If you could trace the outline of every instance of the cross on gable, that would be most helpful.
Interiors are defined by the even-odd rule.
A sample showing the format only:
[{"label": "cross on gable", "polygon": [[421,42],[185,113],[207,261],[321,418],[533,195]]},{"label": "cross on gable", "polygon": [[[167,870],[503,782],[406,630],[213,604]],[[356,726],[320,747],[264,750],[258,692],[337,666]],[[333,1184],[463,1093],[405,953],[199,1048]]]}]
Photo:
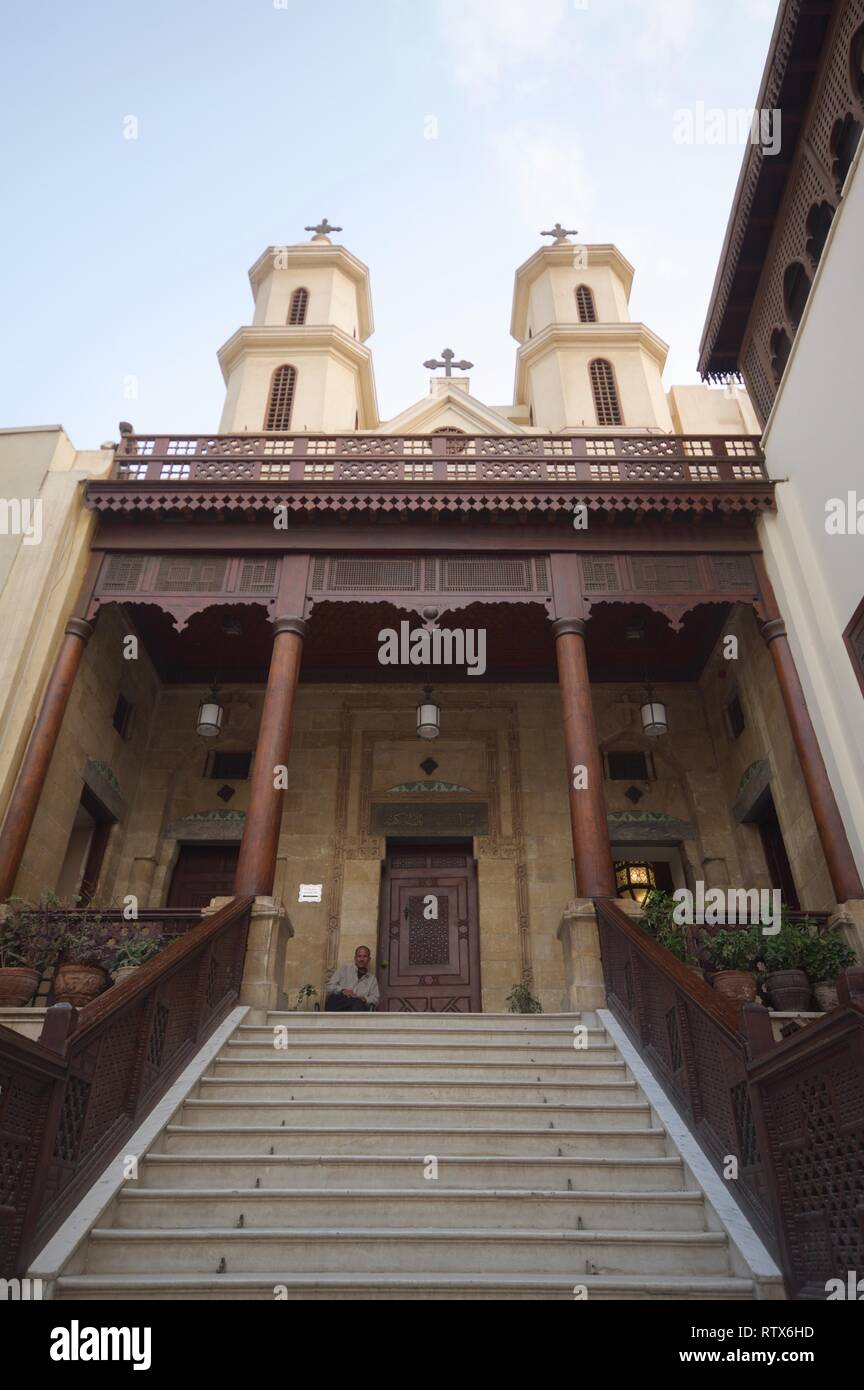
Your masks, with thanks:
[{"label": "cross on gable", "polygon": [[321,235],[327,235],[332,232],[341,232],[344,228],[331,225],[326,217],[316,226],[307,226],[303,229]]},{"label": "cross on gable", "polygon": [[571,235],[577,235],[577,229],[565,229],[560,222],[556,222],[553,228],[549,230],[540,232],[542,236],[552,236],[556,244],[566,242]]},{"label": "cross on gable", "polygon": [[453,369],[468,370],[472,368],[474,364],[466,360],[455,361],[455,354],[450,348],[442,350],[441,361],[431,359],[424,361],[423,366],[433,371],[439,368],[443,368],[445,377],[452,377]]}]

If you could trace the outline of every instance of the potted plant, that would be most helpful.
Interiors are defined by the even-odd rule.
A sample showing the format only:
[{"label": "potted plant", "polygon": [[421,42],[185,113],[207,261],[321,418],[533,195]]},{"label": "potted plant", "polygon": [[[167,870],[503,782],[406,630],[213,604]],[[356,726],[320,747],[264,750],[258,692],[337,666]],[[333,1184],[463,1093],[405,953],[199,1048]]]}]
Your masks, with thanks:
[{"label": "potted plant", "polygon": [[648,894],[643,905],[641,924],[655,940],[702,980],[703,971],[695,956],[687,926],[674,921],[675,899],[670,895],[656,888]]},{"label": "potted plant", "polygon": [[808,933],[803,956],[803,967],[813,986],[813,991],[819,1008],[826,1011],[839,1005],[835,979],[844,971],[856,963],[856,952],[844,940],[839,928],[835,927],[820,932],[816,930]]},{"label": "potted plant", "polygon": [[811,986],[804,968],[808,937],[805,923],[791,920],[782,912],[779,931],[772,935],[763,935],[760,956],[765,968],[764,987],[771,1007],[777,1011],[794,1012],[809,1010],[811,1001]]},{"label": "potted plant", "polygon": [[107,968],[115,984],[118,984],[133,974],[159,951],[165,943],[163,937],[156,927],[149,926],[139,927],[134,925],[129,927],[124,927],[114,933],[108,944],[113,947],[113,953],[107,962]]},{"label": "potted plant", "polygon": [[533,1014],[542,1012],[542,1005],[531,993],[527,985],[519,983],[515,985],[507,997],[506,1002],[511,1013]]},{"label": "potted plant", "polygon": [[755,973],[762,951],[763,938],[758,927],[741,927],[717,931],[706,938],[705,951],[714,973],[712,984],[719,993],[741,1003],[756,1002],[758,997]]},{"label": "potted plant", "polygon": [[64,924],[63,918],[56,913],[57,900],[50,894],[35,904],[13,897],[1,911],[3,915],[0,921],[0,1007],[23,1007],[28,1005],[36,992],[43,973],[55,965],[61,949]]},{"label": "potted plant", "polygon": [[116,951],[116,945],[109,940],[100,915],[82,912],[69,915],[64,936],[61,961],[55,973],[54,986],[54,1000],[58,1003],[68,1003],[80,1008],[95,999],[110,983],[106,967]]},{"label": "potted plant", "polygon": [[294,1007],[294,1011],[314,1011],[315,1007],[314,1000],[318,997],[318,992],[311,984],[307,984],[298,990],[297,999],[296,1003]]}]

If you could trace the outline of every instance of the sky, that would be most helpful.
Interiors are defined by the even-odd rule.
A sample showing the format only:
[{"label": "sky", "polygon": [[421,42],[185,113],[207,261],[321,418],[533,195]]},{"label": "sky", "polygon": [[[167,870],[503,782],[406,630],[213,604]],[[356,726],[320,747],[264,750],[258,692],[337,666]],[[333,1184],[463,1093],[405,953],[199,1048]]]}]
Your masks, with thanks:
[{"label": "sky", "polygon": [[[46,0],[7,7],[0,23],[0,177],[5,203],[0,224],[0,428],[62,423],[79,449],[117,437],[117,421],[128,418],[140,432],[206,432],[217,428],[225,393],[215,351],[253,312],[247,271],[265,247],[308,240],[304,227],[325,216],[345,230],[336,238],[370,267],[375,322],[372,349],[381,418],[393,417],[429,390],[423,361],[448,346],[474,363],[471,393],[492,406],[512,402],[516,344],[509,334],[514,272],[543,242],[540,232],[557,221],[578,231],[578,242],[614,242],[636,268],[630,311],[670,344],[665,384],[695,383],[698,346],[745,146],[735,119],[722,143],[699,142],[700,114],[753,107],[776,13],[774,0],[297,0]],[[682,144],[682,110],[692,114],[695,139]]]}]

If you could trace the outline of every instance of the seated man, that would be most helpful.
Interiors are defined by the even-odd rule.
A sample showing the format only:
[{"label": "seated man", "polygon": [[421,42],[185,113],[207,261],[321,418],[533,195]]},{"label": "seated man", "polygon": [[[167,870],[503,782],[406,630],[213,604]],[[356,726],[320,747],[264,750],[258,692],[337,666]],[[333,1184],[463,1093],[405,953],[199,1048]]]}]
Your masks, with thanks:
[{"label": "seated man", "polygon": [[379,990],[376,977],[370,971],[371,953],[368,947],[360,946],[356,949],[353,964],[338,967],[332,976],[327,987],[325,1006],[325,1011],[372,1011],[376,1009],[379,999]]}]

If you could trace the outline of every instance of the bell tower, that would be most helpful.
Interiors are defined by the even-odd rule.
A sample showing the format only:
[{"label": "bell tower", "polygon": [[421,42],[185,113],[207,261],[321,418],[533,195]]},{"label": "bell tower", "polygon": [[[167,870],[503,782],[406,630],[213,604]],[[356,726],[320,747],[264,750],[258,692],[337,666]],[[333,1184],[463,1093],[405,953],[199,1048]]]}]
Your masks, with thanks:
[{"label": "bell tower", "polygon": [[376,427],[379,423],[371,351],[364,345],[374,330],[368,268],[341,245],[334,245],[329,234],[342,230],[325,221],[305,230],[314,232],[311,241],[289,246],[271,246],[260,256],[249,272],[254,301],[252,325],[238,329],[219,351],[218,357],[227,389],[219,432],[343,433]]},{"label": "bell tower", "polygon": [[585,433],[620,428],[622,432],[652,430],[671,431],[672,421],[661,378],[669,347],[645,325],[630,321],[629,298],[634,269],[615,246],[607,244],[577,245],[569,240],[570,234],[556,223],[554,244],[542,247],[516,271],[510,334],[519,342],[513,405],[527,408],[530,424],[543,431]]}]

